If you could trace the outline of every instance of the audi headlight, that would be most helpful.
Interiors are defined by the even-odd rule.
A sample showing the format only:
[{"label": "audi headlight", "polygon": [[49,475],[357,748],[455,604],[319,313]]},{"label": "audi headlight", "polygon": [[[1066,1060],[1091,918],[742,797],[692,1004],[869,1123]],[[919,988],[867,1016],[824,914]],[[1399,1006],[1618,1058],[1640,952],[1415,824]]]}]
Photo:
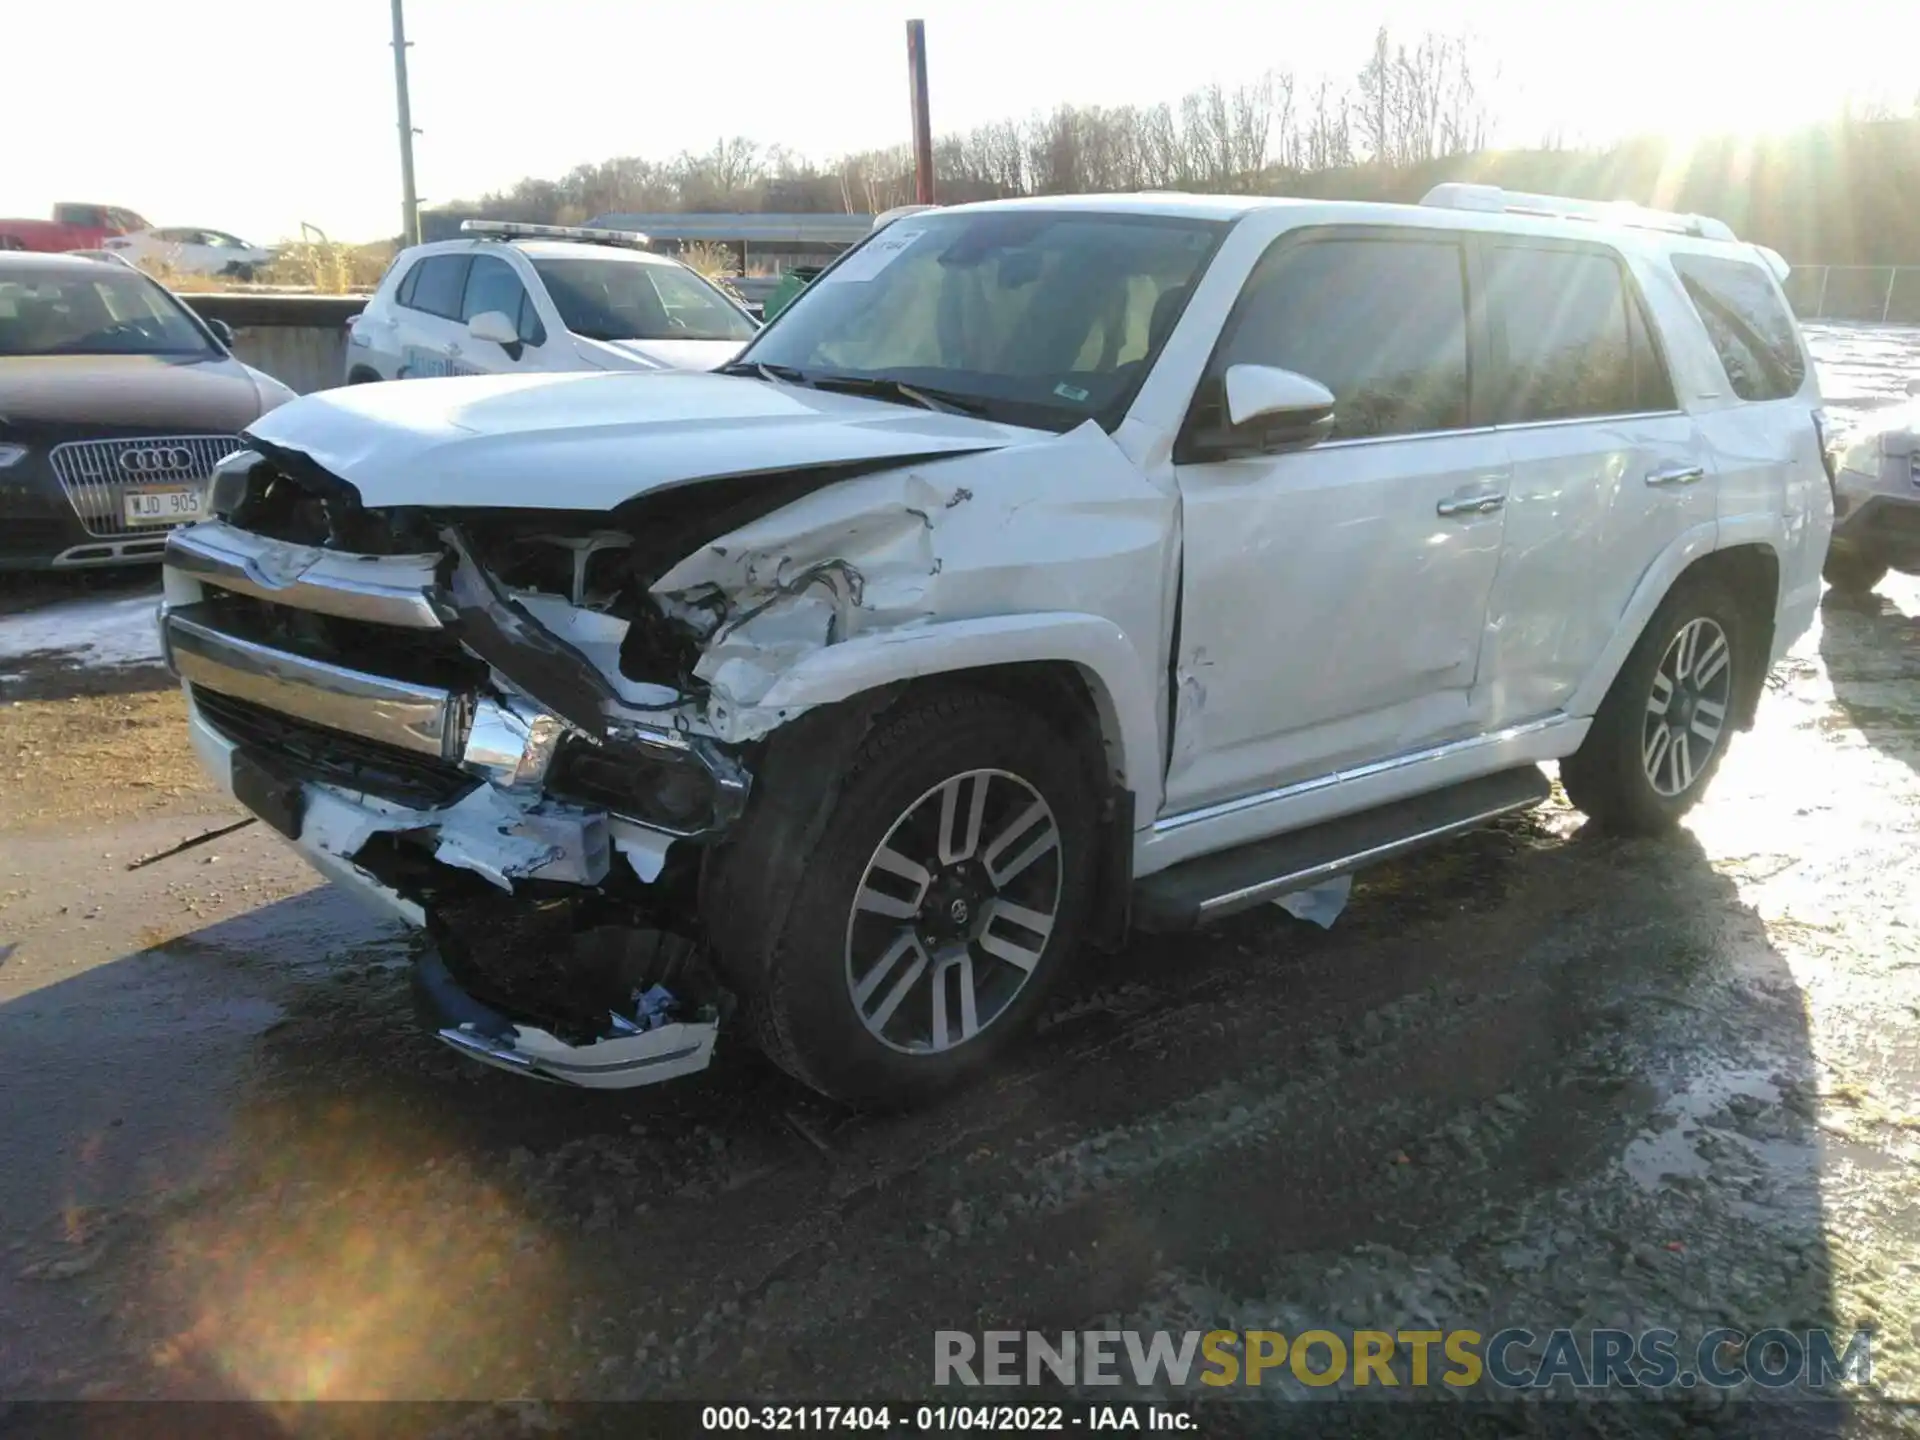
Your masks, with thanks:
[{"label": "audi headlight", "polygon": [[29,452],[25,445],[9,442],[0,441],[0,469],[9,468],[24,460]]}]

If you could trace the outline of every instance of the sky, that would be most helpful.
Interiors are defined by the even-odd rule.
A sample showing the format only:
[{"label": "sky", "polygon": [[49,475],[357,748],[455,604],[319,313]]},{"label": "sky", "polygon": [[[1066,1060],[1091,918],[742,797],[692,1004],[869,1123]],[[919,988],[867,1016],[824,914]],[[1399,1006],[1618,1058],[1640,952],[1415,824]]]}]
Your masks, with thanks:
[{"label": "sky", "polygon": [[[821,160],[908,139],[904,20],[925,19],[935,132],[1076,104],[1158,103],[1209,82],[1240,83],[1269,68],[1351,77],[1381,24],[1398,34],[1470,32],[1499,71],[1495,116],[1503,143],[1532,144],[1555,130],[1577,141],[1659,130],[1679,135],[1784,129],[1837,113],[1848,94],[1910,108],[1920,87],[1920,0],[1603,0],[1372,0],[1334,4],[1226,3],[1222,0],[1127,6],[1112,0],[733,0],[721,5],[632,0],[406,0],[418,188],[424,204],[448,202],[621,154],[663,159],[737,133]],[[217,227],[265,244],[315,224],[335,240],[374,240],[400,230],[400,186],[388,0],[204,0],[189,11],[147,0],[0,1],[0,46],[8,60],[0,110],[0,215],[45,216],[57,199],[128,205],[158,224]],[[138,77],[126,99],[106,80]]]}]

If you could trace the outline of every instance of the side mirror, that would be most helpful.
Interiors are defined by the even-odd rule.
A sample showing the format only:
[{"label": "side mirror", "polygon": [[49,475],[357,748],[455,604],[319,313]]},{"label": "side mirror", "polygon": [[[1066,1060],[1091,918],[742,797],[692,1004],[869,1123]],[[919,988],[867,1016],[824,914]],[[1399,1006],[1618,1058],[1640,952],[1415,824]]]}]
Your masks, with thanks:
[{"label": "side mirror", "polygon": [[214,319],[206,322],[207,327],[222,346],[230,350],[235,345],[235,335],[233,329],[229,323],[223,320]]},{"label": "side mirror", "polygon": [[1184,448],[1193,460],[1216,460],[1285,452],[1312,447],[1331,434],[1335,417],[1335,397],[1325,386],[1307,376],[1272,366],[1242,364],[1229,366],[1217,391],[1222,423],[1193,432]]},{"label": "side mirror", "polygon": [[475,314],[468,322],[468,333],[474,340],[490,342],[505,347],[518,347],[519,339],[516,323],[503,312],[492,311]]},{"label": "side mirror", "polygon": [[1920,377],[1916,377],[1911,379],[1907,382],[1906,391],[1909,396],[1920,396]]},{"label": "side mirror", "polygon": [[1243,364],[1229,367],[1223,380],[1227,421],[1235,430],[1254,429],[1314,432],[1301,443],[1312,444],[1331,430],[1336,399],[1326,387],[1302,374],[1270,366]]}]

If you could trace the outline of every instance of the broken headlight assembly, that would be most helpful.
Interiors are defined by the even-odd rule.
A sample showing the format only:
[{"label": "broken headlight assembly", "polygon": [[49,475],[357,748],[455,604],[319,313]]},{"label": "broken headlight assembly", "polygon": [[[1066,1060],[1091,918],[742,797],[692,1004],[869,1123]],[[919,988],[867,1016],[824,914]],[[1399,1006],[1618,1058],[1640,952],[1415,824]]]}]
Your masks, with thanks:
[{"label": "broken headlight assembly", "polygon": [[729,756],[703,737],[614,725],[605,744],[596,745],[573,736],[562,741],[547,776],[547,791],[559,798],[598,808],[676,836],[693,837],[723,829],[737,819],[746,804],[748,774]]}]

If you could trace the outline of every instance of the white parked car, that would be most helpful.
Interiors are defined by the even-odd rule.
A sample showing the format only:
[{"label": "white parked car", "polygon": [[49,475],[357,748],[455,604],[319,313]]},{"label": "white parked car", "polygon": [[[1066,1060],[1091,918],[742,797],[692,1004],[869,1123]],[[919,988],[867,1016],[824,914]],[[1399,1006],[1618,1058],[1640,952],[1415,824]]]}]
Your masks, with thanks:
[{"label": "white parked car", "polygon": [[100,242],[103,248],[139,265],[156,263],[177,273],[250,279],[273,263],[277,253],[269,247],[255,245],[228,233],[189,227],[155,228],[121,236],[111,236]]},{"label": "white parked car", "polygon": [[1870,593],[1890,570],[1920,575],[1920,377],[1908,382],[1909,402],[1872,415],[1834,446],[1836,520],[1824,575],[1837,591],[1858,596]]},{"label": "white parked car", "polygon": [[347,889],[434,935],[416,976],[442,1040],[491,1065],[589,1086],[632,1086],[704,1066],[727,1015],[803,1082],[853,1103],[913,1102],[979,1074],[1033,1020],[1074,948],[1205,923],[1541,802],[1548,760],[1594,822],[1633,833],[1669,828],[1701,797],[1735,732],[1751,724],[1768,668],[1811,624],[1833,512],[1816,379],[1779,285],[1786,265],[1712,220],[1446,186],[1418,206],[1193,196],[1075,196],[955,207],[900,219],[836,261],[721,374],[522,376],[349,388],[303,398],[260,420],[214,482],[215,519],[170,538],[164,628],[198,751],[214,778]]},{"label": "white parked car", "polygon": [[709,370],[728,362],[758,328],[746,309],[691,268],[667,256],[646,251],[646,237],[628,232],[514,223],[467,221],[462,228],[474,237],[426,244],[402,252],[365,308],[348,326],[347,383],[412,378],[567,371],[684,369]]}]

